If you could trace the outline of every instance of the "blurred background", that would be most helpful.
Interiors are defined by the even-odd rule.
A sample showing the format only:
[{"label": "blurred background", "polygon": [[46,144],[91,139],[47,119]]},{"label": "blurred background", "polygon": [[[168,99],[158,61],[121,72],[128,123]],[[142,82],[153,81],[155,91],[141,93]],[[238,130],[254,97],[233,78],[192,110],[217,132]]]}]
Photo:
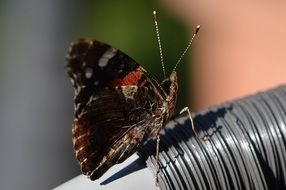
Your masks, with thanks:
[{"label": "blurred background", "polygon": [[235,2],[224,0],[210,0],[206,1],[184,0],[162,0],[161,2],[168,7],[168,10],[173,12],[182,18],[188,29],[190,36],[194,23],[199,23],[202,27],[197,42],[195,43],[191,52],[193,61],[190,79],[192,89],[191,93],[191,103],[193,110],[197,110],[216,104],[234,99],[248,94],[278,86],[286,82],[285,72],[286,68],[286,56],[285,52],[286,48],[286,1],[277,0],[273,1],[268,0],[264,1],[243,1]]},{"label": "blurred background", "polygon": [[161,38],[165,59],[166,68],[169,73],[190,39],[197,24],[202,26],[200,32],[191,49],[178,68],[179,86],[179,97],[177,110],[189,105],[192,110],[199,110],[206,107],[285,83],[286,57],[285,51],[286,41],[286,1],[244,1],[233,3],[223,0],[213,1],[173,0],[149,1],[117,1],[31,0],[20,1],[14,0],[0,0],[0,116],[0,189],[51,189],[79,174],[80,172],[73,153],[71,138],[71,124],[73,117],[73,91],[64,69],[65,55],[71,41],[80,37],[90,37],[110,44],[126,53],[136,60],[160,82],[163,77],[152,15],[154,8],[159,14],[159,23]]}]

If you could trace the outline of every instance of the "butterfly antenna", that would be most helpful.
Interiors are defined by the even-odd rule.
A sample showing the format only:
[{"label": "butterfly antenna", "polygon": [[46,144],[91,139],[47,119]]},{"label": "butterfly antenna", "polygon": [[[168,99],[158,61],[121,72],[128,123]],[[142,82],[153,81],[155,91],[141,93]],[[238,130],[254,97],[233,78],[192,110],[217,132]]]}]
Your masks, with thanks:
[{"label": "butterfly antenna", "polygon": [[178,65],[181,61],[184,56],[190,47],[195,37],[198,33],[200,29],[200,25],[197,25],[197,27],[189,43],[184,51],[178,60],[173,69],[173,73],[175,71]]},{"label": "butterfly antenna", "polygon": [[160,55],[161,65],[162,63],[162,68],[164,76],[164,78],[166,78],[166,74],[164,62],[162,50],[161,43],[160,39],[159,30],[157,19],[157,15],[156,11],[153,11],[153,17],[155,25],[157,39],[159,48]]}]

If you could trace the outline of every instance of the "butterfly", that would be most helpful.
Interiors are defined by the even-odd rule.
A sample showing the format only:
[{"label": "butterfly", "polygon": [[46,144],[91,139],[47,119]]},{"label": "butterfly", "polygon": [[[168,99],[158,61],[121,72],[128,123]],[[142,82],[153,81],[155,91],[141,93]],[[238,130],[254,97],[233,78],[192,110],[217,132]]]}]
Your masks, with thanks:
[{"label": "butterfly", "polygon": [[104,43],[98,41],[87,39],[80,39],[72,43],[71,47],[67,56],[67,62],[66,69],[69,76],[75,92],[74,104],[75,106],[75,117],[72,126],[72,135],[75,154],[81,168],[82,173],[86,175],[92,180],[98,179],[101,176],[112,166],[122,162],[136,151],[137,148],[149,138],[157,136],[160,130],[173,115],[176,102],[178,85],[177,84],[177,76],[175,71],[167,78],[163,80],[160,84],[149,75],[146,70],[126,54]]},{"label": "butterfly", "polygon": [[[75,92],[74,101],[75,113],[72,125],[72,136],[74,151],[82,172],[92,180],[100,178],[108,169],[114,165],[122,162],[136,152],[137,148],[149,139],[153,137],[157,137],[157,155],[158,157],[159,133],[162,128],[172,117],[174,113],[176,103],[178,86],[177,81],[177,75],[175,70],[159,84],[146,70],[130,57],[121,51],[105,43],[90,39],[83,38],[72,42],[66,57],[67,63],[65,67]],[[156,28],[157,30],[157,24],[155,20]]]}]

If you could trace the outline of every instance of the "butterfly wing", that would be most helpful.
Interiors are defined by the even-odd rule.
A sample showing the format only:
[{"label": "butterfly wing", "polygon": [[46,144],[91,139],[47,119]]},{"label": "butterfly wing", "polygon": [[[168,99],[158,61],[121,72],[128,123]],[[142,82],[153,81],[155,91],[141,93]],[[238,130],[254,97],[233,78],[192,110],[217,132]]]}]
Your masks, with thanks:
[{"label": "butterfly wing", "polygon": [[128,56],[120,51],[106,44],[96,41],[85,39],[80,39],[72,44],[67,57],[67,70],[75,90],[75,118],[73,122],[72,132],[74,148],[77,159],[81,167],[82,172],[93,180],[98,178],[113,165],[121,162],[135,152],[137,147],[148,138],[155,135],[162,126],[164,121],[163,106],[164,94],[153,79],[148,76],[147,72]]}]

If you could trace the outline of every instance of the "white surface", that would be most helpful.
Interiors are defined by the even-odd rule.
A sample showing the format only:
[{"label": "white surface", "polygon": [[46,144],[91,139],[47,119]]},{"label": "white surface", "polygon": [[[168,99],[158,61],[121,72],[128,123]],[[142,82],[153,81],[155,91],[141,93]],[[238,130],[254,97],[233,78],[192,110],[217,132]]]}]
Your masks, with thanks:
[{"label": "white surface", "polygon": [[[110,190],[114,189],[119,190],[127,190],[131,189],[142,190],[147,190],[145,189],[151,190],[160,189],[155,186],[155,177],[148,168],[144,168],[133,172],[127,175],[114,180],[110,180],[115,173],[118,177],[121,171],[128,169],[136,169],[136,165],[142,165],[142,161],[137,161],[138,155],[134,154],[126,160],[121,164],[116,165],[111,168],[99,179],[95,181],[91,181],[85,175],[80,175],[55,188],[55,190],[70,190],[68,189],[77,190],[105,190]],[[136,162],[136,164],[131,165],[129,164]],[[102,182],[106,183],[105,185],[101,184]]]}]

